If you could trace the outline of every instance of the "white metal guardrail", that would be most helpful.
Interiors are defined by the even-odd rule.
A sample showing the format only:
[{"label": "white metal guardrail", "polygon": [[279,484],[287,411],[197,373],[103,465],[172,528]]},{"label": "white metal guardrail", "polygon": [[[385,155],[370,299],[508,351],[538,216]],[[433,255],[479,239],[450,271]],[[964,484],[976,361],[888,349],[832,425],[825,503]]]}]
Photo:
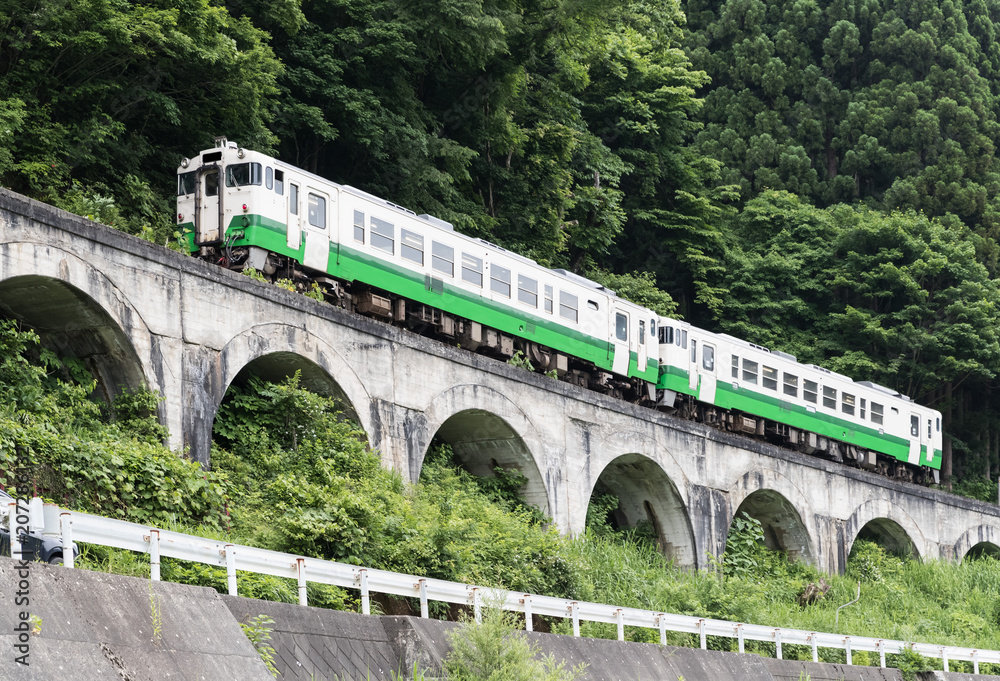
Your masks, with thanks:
[{"label": "white metal guardrail", "polygon": [[[472,607],[478,622],[483,603],[524,614],[526,630],[532,631],[532,614],[571,619],[574,636],[580,636],[580,621],[617,624],[618,640],[624,640],[624,626],[658,629],[661,643],[666,645],[666,631],[699,635],[701,649],[707,649],[707,636],[736,639],[741,653],[747,640],[775,643],[777,659],[782,659],[782,646],[793,644],[811,647],[813,661],[818,661],[819,648],[845,650],[847,664],[851,665],[853,651],[878,652],[881,668],[886,666],[886,654],[897,654],[908,649],[927,657],[942,659],[945,672],[949,670],[949,661],[971,661],[977,675],[980,662],[1000,664],[1000,652],[754,625],[501,590],[367,568],[228,543],[64,509],[33,499],[25,515],[25,507],[11,503],[7,511],[11,528],[15,527],[15,517],[31,529],[62,538],[64,565],[73,568],[73,540],[134,551],[150,555],[151,579],[160,580],[160,558],[171,557],[227,569],[229,594],[238,595],[237,570],[297,580],[299,604],[307,606],[306,581],[360,590],[363,614],[370,614],[370,594],[374,592],[419,598],[422,617],[428,617],[428,601],[438,601]],[[20,550],[12,531],[12,556]]]}]

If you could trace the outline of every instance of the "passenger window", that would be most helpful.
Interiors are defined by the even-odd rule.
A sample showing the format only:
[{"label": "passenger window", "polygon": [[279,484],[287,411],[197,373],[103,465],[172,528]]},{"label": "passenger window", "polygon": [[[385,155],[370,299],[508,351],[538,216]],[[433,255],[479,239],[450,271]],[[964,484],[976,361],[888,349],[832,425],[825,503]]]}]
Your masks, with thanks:
[{"label": "passenger window", "polygon": [[675,344],[680,348],[682,344],[681,339],[681,333],[680,329],[676,329],[675,334]]},{"label": "passenger window", "polygon": [[762,383],[764,388],[777,391],[778,379],[778,373],[776,369],[766,366],[762,366]]},{"label": "passenger window", "polygon": [[660,344],[673,344],[674,340],[674,328],[670,326],[661,326],[659,330],[659,340]]},{"label": "passenger window", "polygon": [[268,165],[265,170],[265,187],[269,190],[273,189],[273,169]]},{"label": "passenger window", "polygon": [[274,170],[274,191],[279,195],[284,195],[284,172],[280,170]]},{"label": "passenger window", "polygon": [[615,334],[618,341],[626,342],[628,339],[628,331],[627,327],[628,321],[627,316],[621,313],[616,313],[616,323]]},{"label": "passenger window", "polygon": [[703,355],[702,363],[705,370],[710,371],[714,371],[714,347],[705,344],[702,351]]},{"label": "passenger window", "polygon": [[798,376],[787,373],[783,373],[783,393],[794,398],[798,398]]},{"label": "passenger window", "polygon": [[928,441],[932,436],[932,422],[929,418],[927,421],[927,435]]},{"label": "passenger window", "polygon": [[492,263],[490,267],[491,273],[491,290],[496,293],[509,298],[511,294],[511,270]]},{"label": "passenger window", "polygon": [[836,409],[836,400],[837,392],[834,388],[823,386],[823,406],[830,409]]},{"label": "passenger window", "polygon": [[463,253],[462,275],[462,279],[481,288],[483,285],[483,263],[482,259]]},{"label": "passenger window", "polygon": [[919,418],[915,415],[911,415],[911,436],[915,437],[919,437]]},{"label": "passenger window", "polygon": [[436,242],[432,242],[432,269],[446,274],[450,277],[454,276],[454,248]]},{"label": "passenger window", "polygon": [[560,316],[573,322],[578,322],[578,298],[575,296],[560,290],[560,307],[559,312]]},{"label": "passenger window", "polygon": [[818,402],[818,383],[804,378],[803,385],[803,396],[805,401],[815,404]]},{"label": "passenger window", "polygon": [[313,193],[308,193],[308,224],[322,230],[326,229],[326,199]]},{"label": "passenger window", "polygon": [[688,330],[681,330],[681,347],[686,350],[688,346]]},{"label": "passenger window", "polygon": [[401,228],[401,257],[422,266],[424,262],[423,243],[423,236],[414,232]]},{"label": "passenger window", "polygon": [[544,298],[545,296],[544,304],[545,312],[552,314],[554,311],[554,306],[553,299],[554,291],[552,286],[546,285],[544,287]]},{"label": "passenger window", "polygon": [[884,422],[883,418],[884,414],[883,409],[883,405],[872,402],[871,405],[871,421],[876,424],[883,424]]},{"label": "passenger window", "polygon": [[866,399],[861,397],[860,402],[860,419],[864,420],[866,417]]},{"label": "passenger window", "polygon": [[354,211],[354,240],[362,244],[365,244],[365,216],[364,212],[358,211]]},{"label": "passenger window", "polygon": [[639,324],[639,344],[644,346],[645,342],[645,321],[640,319]]},{"label": "passenger window", "polygon": [[855,396],[847,393],[842,393],[841,398],[841,409],[843,413],[850,415],[855,415]]},{"label": "passenger window", "polygon": [[390,254],[394,254],[394,240],[395,238],[394,225],[386,221],[380,219],[373,216],[370,219],[370,231],[371,245],[375,248],[382,250]]},{"label": "passenger window", "polygon": [[732,355],[732,378],[739,379],[739,357],[735,355]]},{"label": "passenger window", "polygon": [[289,212],[294,215],[299,215],[299,190],[298,186],[294,184],[289,184]]},{"label": "passenger window", "polygon": [[743,363],[742,381],[755,385],[758,383],[758,363],[744,358]]},{"label": "passenger window", "polygon": [[518,299],[519,301],[532,307],[537,307],[537,281],[519,274],[518,279]]}]

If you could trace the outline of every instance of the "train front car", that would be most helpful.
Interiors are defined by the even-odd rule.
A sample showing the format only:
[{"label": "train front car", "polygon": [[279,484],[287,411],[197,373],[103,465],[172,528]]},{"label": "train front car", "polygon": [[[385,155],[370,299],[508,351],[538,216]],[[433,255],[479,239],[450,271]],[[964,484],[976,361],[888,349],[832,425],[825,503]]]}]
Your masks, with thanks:
[{"label": "train front car", "polygon": [[657,406],[686,418],[699,420],[729,430],[759,437],[811,454],[869,469],[893,478],[924,483],[938,482],[941,463],[941,417],[937,411],[916,404],[899,393],[870,382],[858,382],[818,366],[800,364],[794,356],[772,350],[723,334],[714,334],[668,318],[660,318],[660,365]]}]

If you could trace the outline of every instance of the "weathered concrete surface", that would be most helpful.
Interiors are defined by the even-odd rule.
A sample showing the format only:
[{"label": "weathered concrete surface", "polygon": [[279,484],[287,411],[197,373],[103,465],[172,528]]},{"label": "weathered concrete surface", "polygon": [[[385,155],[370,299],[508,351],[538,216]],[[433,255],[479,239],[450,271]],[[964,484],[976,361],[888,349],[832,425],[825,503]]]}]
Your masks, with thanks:
[{"label": "weathered concrete surface", "polygon": [[[22,681],[61,679],[88,681],[154,681],[169,679],[256,681],[274,681],[220,596],[212,589],[159,582],[152,585],[146,580],[31,563],[25,578],[16,561],[0,557],[0,679]],[[22,611],[40,619],[38,633],[27,634],[28,666],[17,664],[15,644],[22,645],[17,629]],[[154,613],[158,616],[159,628],[154,629]],[[16,600],[26,595],[28,603]],[[29,621],[26,628],[32,629],[35,622]]]},{"label": "weathered concrete surface", "polygon": [[0,189],[0,315],[12,315],[37,326],[47,342],[79,352],[104,378],[108,393],[143,382],[165,395],[161,415],[175,445],[207,464],[213,416],[228,386],[248,368],[274,378],[301,368],[306,384],[342,397],[386,463],[411,480],[417,479],[426,451],[435,434],[451,444],[472,471],[486,472],[497,465],[519,468],[528,479],[525,497],[548,513],[563,532],[581,532],[592,493],[598,485],[621,498],[620,520],[628,525],[650,519],[668,555],[681,565],[700,567],[722,551],[732,518],[743,508],[763,522],[769,544],[831,572],[843,571],[852,544],[862,531],[923,558],[961,559],[974,546],[1000,547],[1000,510],[994,506],[883,479],[871,474],[683,421],[518,369],[221,269]]}]

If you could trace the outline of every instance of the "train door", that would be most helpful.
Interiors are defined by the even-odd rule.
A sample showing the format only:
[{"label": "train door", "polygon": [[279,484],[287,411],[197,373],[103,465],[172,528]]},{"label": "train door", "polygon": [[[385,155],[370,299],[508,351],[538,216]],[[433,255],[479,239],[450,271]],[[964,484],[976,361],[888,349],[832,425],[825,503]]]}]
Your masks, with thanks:
[{"label": "train door", "polygon": [[216,242],[220,240],[220,218],[221,210],[220,185],[220,170],[216,165],[202,169],[196,200],[196,243],[201,244],[205,243]]},{"label": "train door", "polygon": [[698,393],[698,399],[704,402],[710,403],[714,403],[717,383],[715,368],[716,351],[715,347],[703,342],[701,350],[701,364],[700,373],[701,377],[700,390]]},{"label": "train door", "polygon": [[630,330],[630,316],[628,312],[614,309],[612,317],[613,326],[611,330],[614,351],[612,367],[613,372],[622,376],[627,376],[630,354],[629,342]]},{"label": "train door", "polygon": [[698,356],[698,347],[699,343],[696,339],[692,338],[690,342],[689,363],[689,387],[693,394],[697,395],[700,377],[700,373],[697,360]]},{"label": "train door", "polygon": [[308,187],[306,192],[304,210],[306,214],[306,222],[304,226],[305,242],[304,253],[302,261],[303,265],[312,269],[324,272],[328,271],[330,252],[330,216],[336,216],[336,207],[332,205],[335,195],[331,196]]},{"label": "train door", "polygon": [[919,414],[911,413],[910,418],[908,462],[912,464],[919,464],[920,457],[921,437],[920,418]]},{"label": "train door", "polygon": [[298,183],[289,183],[289,187],[287,206],[286,224],[287,234],[287,247],[293,251],[298,251],[301,245],[301,236],[302,232],[301,217],[300,189]]},{"label": "train door", "polygon": [[[647,320],[639,320],[636,340],[637,344],[636,350],[638,359],[637,371],[640,375],[646,371],[648,358],[647,333],[646,328]],[[653,349],[655,353],[655,347]]]}]

